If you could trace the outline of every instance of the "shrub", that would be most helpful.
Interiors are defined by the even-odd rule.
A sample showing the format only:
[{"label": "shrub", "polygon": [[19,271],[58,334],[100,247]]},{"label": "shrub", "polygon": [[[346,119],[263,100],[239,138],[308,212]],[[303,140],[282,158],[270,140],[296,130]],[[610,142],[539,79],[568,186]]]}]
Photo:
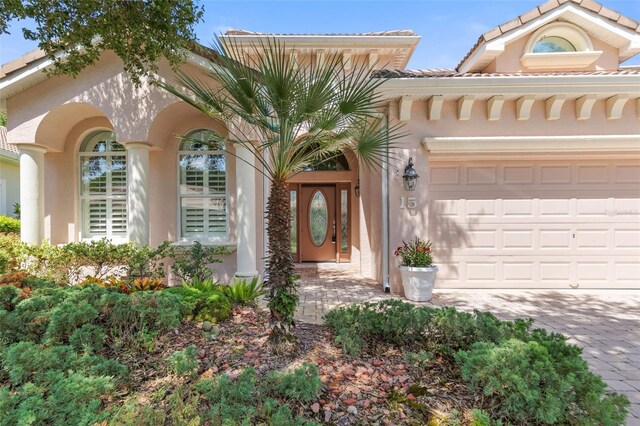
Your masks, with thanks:
[{"label": "shrub", "polygon": [[170,255],[175,259],[172,268],[173,272],[180,278],[187,281],[196,280],[202,281],[212,277],[214,271],[209,265],[222,262],[220,256],[228,254],[229,250],[223,246],[203,246],[200,242],[196,241],[189,247],[174,247]]},{"label": "shrub", "polygon": [[5,251],[0,249],[0,275],[4,274],[9,270],[10,260],[9,256]]},{"label": "shrub", "polygon": [[[293,378],[296,373],[292,374],[273,373],[264,383],[260,384],[255,369],[250,367],[242,371],[236,380],[231,380],[228,376],[223,375],[215,379],[202,379],[195,384],[195,392],[202,396],[202,401],[208,406],[208,410],[204,413],[203,420],[205,424],[228,425],[247,424],[266,424],[276,426],[302,425],[311,426],[318,423],[307,421],[299,416],[294,416],[290,408],[271,398],[264,397],[274,390],[270,387],[273,383],[277,384],[279,394],[284,396],[291,395],[297,395],[289,398],[296,400],[307,400],[309,393],[300,392],[300,377]],[[297,373],[306,376],[312,371],[312,366],[306,366]]]},{"label": "shrub", "polygon": [[[491,411],[494,416],[511,422],[553,424],[594,424],[618,425],[624,423],[629,402],[624,396],[613,394],[604,394],[606,386],[602,380],[588,371],[587,363],[579,357],[580,350],[565,343],[557,335],[544,337],[551,340],[546,344],[535,340],[526,341],[511,339],[498,344],[478,341],[469,351],[460,351],[455,358],[461,365],[463,379],[469,382],[472,389],[481,391],[484,396],[491,398]],[[547,346],[557,347],[564,346],[559,354],[551,354]]]},{"label": "shrub", "polygon": [[231,313],[231,304],[228,298],[221,292],[217,290],[217,286],[213,285],[213,281],[197,281],[199,285],[193,286],[183,281],[183,285],[179,287],[172,287],[167,289],[162,293],[169,293],[178,296],[182,303],[183,311],[183,315],[189,318],[199,321],[204,321],[219,322],[229,317]]},{"label": "shrub", "polygon": [[256,416],[256,403],[257,399],[255,397],[257,376],[254,368],[246,368],[234,382],[228,376],[223,375],[216,379],[204,379],[196,383],[195,391],[200,393],[209,404],[209,408],[205,415],[205,419],[210,421],[213,424],[225,425],[230,424],[251,424],[252,419]]},{"label": "shrub", "polygon": [[221,286],[222,291],[229,299],[232,303],[244,305],[254,305],[257,298],[262,296],[267,293],[263,290],[262,291],[263,283],[255,276],[249,284],[245,279],[236,279],[231,283],[225,286]]},{"label": "shrub", "polygon": [[10,217],[5,215],[0,215],[0,233],[20,233],[20,220],[15,218]]},{"label": "shrub", "polygon": [[320,395],[322,384],[319,378],[317,368],[315,365],[304,363],[302,367],[298,368],[291,372],[279,372],[275,371],[268,374],[265,381],[267,388],[276,394],[284,398],[301,402],[309,402],[317,399]]},{"label": "shrub", "polygon": [[173,352],[169,358],[169,364],[173,372],[177,375],[192,375],[197,371],[199,364],[197,357],[197,348],[193,345],[187,346],[187,348]]},{"label": "shrub", "polygon": [[78,356],[70,346],[43,347],[31,342],[21,342],[10,346],[3,352],[3,365],[8,377],[8,385],[0,391],[0,410],[3,414],[0,420],[0,424],[6,425],[21,424],[75,424],[90,425],[104,418],[100,413],[103,398],[111,394],[117,382],[125,378],[126,368],[116,362],[97,356]]},{"label": "shrub", "polygon": [[487,341],[496,342],[510,337],[523,338],[528,335],[532,321],[520,319],[511,322],[499,320],[490,313],[476,311],[472,314],[458,311],[454,308],[417,307],[408,303],[393,299],[375,303],[367,303],[335,309],[325,315],[326,324],[334,330],[336,340],[348,354],[358,354],[367,343],[384,342],[401,345],[421,344],[428,350],[451,356],[458,350],[468,348],[477,341]]},{"label": "shrub", "polygon": [[2,273],[10,273],[17,272],[25,259],[25,244],[20,239],[19,235],[15,234],[4,234],[0,233],[0,251],[6,255],[8,260],[5,272]]},{"label": "shrub", "polygon": [[102,350],[104,346],[104,343],[107,337],[102,327],[91,324],[84,324],[83,326],[74,330],[69,339],[69,343],[76,351],[80,352],[91,353]]}]

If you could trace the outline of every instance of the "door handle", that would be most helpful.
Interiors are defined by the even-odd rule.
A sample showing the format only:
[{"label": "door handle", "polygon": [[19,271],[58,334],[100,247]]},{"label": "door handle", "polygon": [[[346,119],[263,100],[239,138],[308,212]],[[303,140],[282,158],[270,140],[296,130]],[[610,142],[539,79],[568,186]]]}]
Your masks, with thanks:
[{"label": "door handle", "polygon": [[331,242],[335,244],[336,242],[336,221],[334,218],[333,223],[333,231],[332,238]]}]

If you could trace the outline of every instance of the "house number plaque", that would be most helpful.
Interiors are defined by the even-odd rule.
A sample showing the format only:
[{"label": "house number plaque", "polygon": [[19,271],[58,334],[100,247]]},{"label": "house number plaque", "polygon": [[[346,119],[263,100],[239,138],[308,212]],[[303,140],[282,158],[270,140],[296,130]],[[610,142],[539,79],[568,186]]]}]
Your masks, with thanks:
[{"label": "house number plaque", "polygon": [[403,209],[407,208],[408,209],[414,209],[417,207],[416,198],[414,197],[403,197],[405,196],[401,197],[401,203],[400,208]]}]

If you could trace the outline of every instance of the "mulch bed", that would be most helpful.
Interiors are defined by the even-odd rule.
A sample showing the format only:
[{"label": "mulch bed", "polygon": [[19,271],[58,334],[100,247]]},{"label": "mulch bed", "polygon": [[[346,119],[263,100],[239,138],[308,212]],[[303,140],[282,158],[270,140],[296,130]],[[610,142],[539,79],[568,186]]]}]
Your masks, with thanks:
[{"label": "mulch bed", "polygon": [[297,407],[298,413],[316,421],[340,425],[360,424],[365,425],[412,425],[425,424],[430,420],[437,425],[454,410],[463,411],[479,405],[478,396],[472,393],[462,384],[454,367],[444,359],[437,359],[427,368],[418,368],[407,363],[401,351],[391,346],[376,345],[376,352],[366,352],[357,357],[347,357],[339,347],[334,344],[330,329],[321,325],[298,323],[294,331],[299,347],[292,353],[280,354],[275,352],[268,343],[269,330],[268,313],[261,308],[235,309],[231,318],[216,326],[218,333],[213,337],[202,329],[202,324],[185,322],[171,333],[161,337],[146,357],[115,356],[119,361],[127,365],[132,373],[131,389],[142,395],[149,395],[160,386],[165,386],[170,375],[158,368],[175,351],[194,344],[198,349],[201,363],[200,375],[207,378],[223,373],[235,378],[245,367],[253,366],[260,374],[271,370],[294,368],[305,362],[317,364],[322,385],[322,394],[317,402]]}]

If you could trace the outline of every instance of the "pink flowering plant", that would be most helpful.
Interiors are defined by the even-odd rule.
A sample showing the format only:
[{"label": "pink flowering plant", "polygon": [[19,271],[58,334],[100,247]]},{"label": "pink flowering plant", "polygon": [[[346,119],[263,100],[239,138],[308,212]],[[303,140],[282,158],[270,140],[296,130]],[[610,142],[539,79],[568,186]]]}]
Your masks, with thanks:
[{"label": "pink flowering plant", "polygon": [[403,241],[403,245],[397,248],[394,253],[395,255],[401,257],[401,266],[416,267],[427,267],[432,265],[432,258],[431,241],[423,241],[417,237],[409,241],[408,243]]}]

